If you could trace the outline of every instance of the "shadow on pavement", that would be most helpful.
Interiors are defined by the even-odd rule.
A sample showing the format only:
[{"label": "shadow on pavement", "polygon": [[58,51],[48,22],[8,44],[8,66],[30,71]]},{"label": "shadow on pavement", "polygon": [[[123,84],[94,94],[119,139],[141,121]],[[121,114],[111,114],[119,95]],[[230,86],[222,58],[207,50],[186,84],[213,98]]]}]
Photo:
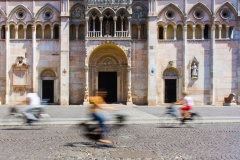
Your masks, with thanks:
[{"label": "shadow on pavement", "polygon": [[117,148],[112,145],[99,143],[95,142],[96,143],[90,142],[75,142],[71,143],[67,143],[63,146],[76,147],[84,147],[99,148]]}]

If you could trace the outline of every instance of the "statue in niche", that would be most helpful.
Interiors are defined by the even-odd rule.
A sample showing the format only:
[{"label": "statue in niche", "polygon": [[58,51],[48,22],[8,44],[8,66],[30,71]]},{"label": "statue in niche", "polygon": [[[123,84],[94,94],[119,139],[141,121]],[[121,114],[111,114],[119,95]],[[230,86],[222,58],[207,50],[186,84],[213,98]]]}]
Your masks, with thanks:
[{"label": "statue in niche", "polygon": [[105,35],[110,35],[110,24],[108,20],[105,25]]},{"label": "statue in niche", "polygon": [[197,78],[198,76],[198,65],[197,67],[196,62],[193,62],[191,69],[191,77],[193,78]]}]

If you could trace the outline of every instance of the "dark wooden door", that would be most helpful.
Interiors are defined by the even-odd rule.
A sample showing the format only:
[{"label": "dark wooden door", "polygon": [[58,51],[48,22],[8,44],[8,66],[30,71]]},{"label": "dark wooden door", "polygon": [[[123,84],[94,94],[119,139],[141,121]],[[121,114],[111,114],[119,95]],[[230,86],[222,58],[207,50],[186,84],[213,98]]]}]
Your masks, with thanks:
[{"label": "dark wooden door", "polygon": [[117,73],[115,72],[99,72],[98,77],[98,87],[99,89],[103,89],[107,91],[107,96],[105,97],[105,101],[108,103],[112,103],[117,102]]},{"label": "dark wooden door", "polygon": [[49,99],[48,103],[53,103],[54,101],[54,80],[43,80],[42,83],[42,99]]},{"label": "dark wooden door", "polygon": [[176,102],[176,79],[166,79],[165,82],[165,103],[169,103]]}]

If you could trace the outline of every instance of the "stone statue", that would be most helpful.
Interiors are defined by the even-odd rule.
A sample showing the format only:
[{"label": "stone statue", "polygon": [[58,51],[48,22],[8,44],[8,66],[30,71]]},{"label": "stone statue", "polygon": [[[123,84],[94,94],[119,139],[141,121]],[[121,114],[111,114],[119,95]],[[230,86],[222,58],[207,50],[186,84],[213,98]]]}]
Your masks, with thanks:
[{"label": "stone statue", "polygon": [[198,74],[197,71],[198,73],[198,68],[195,62],[194,62],[191,68],[192,69],[191,76],[192,77],[196,78],[197,76],[198,78]]},{"label": "stone statue", "polygon": [[105,35],[110,35],[110,24],[108,20],[105,25]]}]

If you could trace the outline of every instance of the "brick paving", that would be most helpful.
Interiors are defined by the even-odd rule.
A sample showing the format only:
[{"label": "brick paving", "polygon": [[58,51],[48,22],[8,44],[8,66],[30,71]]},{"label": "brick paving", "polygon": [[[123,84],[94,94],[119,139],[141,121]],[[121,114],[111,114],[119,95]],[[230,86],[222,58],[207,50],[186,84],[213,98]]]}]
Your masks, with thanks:
[{"label": "brick paving", "polygon": [[[239,139],[240,131],[239,123],[222,123],[218,124],[196,124],[191,127],[184,125],[171,128],[162,127],[158,124],[127,125],[109,132],[107,138],[113,141],[113,147],[106,147],[103,145],[96,145],[81,134],[84,134],[73,125],[61,125],[47,126],[43,129],[38,128],[38,126],[29,127],[29,126],[8,127],[0,126],[0,159],[20,160],[24,159],[35,160],[43,159],[58,160],[70,160],[74,159],[87,160],[153,160],[170,160],[192,160],[197,159],[201,160],[210,159],[220,159],[227,160],[234,159],[238,160],[240,156],[240,151],[239,149],[240,143]],[[93,146],[79,146],[79,144],[84,143],[93,144]]]}]

